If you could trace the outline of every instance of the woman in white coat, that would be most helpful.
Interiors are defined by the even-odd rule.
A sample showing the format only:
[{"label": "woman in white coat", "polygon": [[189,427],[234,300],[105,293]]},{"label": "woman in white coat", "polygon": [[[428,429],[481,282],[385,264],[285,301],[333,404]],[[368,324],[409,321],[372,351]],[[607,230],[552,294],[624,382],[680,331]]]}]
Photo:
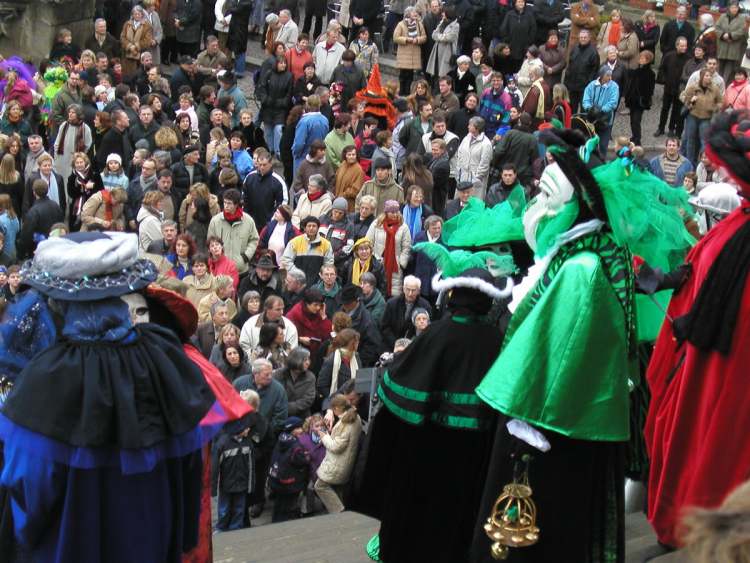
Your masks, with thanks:
[{"label": "woman in white coat", "polygon": [[366,236],[373,243],[373,254],[382,260],[386,279],[386,293],[385,297],[402,295],[402,288],[403,272],[409,262],[412,241],[408,226],[405,222],[401,213],[399,203],[394,200],[387,200],[384,206],[384,212],[369,227]]},{"label": "woman in white coat", "polygon": [[302,193],[294,210],[291,219],[294,226],[298,229],[301,220],[309,216],[313,216],[319,218],[327,213],[332,207],[332,202],[330,194],[328,192],[328,186],[327,182],[323,176],[319,174],[313,174],[308,180],[308,184],[307,191]]}]

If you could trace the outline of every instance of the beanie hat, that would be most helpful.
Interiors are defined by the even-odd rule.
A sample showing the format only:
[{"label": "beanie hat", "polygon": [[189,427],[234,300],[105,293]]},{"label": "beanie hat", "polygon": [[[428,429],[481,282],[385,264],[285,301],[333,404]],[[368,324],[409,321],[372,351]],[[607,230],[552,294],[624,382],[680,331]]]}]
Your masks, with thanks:
[{"label": "beanie hat", "polygon": [[337,197],[334,201],[332,205],[332,209],[335,209],[340,210],[346,212],[348,211],[348,203],[346,199],[342,197]]}]

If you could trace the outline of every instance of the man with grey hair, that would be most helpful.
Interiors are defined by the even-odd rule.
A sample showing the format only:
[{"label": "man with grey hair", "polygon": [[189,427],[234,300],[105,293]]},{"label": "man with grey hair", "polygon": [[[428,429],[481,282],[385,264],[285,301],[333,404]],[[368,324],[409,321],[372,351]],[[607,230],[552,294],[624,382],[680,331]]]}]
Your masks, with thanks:
[{"label": "man with grey hair", "polygon": [[[284,388],[281,383],[273,379],[273,368],[271,362],[263,358],[252,361],[252,374],[239,377],[233,383],[236,390],[242,392],[249,389],[257,392],[260,398],[260,406],[259,411],[264,420],[268,422],[275,443],[276,438],[281,432],[288,415],[288,399]],[[265,484],[270,463],[270,451],[259,450],[256,458],[255,477],[253,491],[250,495],[249,502],[251,506],[250,516],[255,519],[262,513],[265,502]]]},{"label": "man with grey hair", "polygon": [[227,306],[223,302],[217,301],[211,306],[210,311],[211,319],[199,324],[193,337],[193,342],[205,358],[209,358],[214,345],[217,343],[218,336],[222,328],[228,324],[230,320]]},{"label": "man with grey hair", "polygon": [[564,84],[568,89],[570,97],[571,112],[577,113],[585,88],[595,77],[600,64],[599,52],[591,42],[591,32],[587,29],[582,29],[579,34],[578,42],[570,51],[568,66],[565,72]]},{"label": "man with grey hair", "polygon": [[532,117],[533,123],[533,130],[536,130],[540,124],[544,121],[545,113],[552,109],[552,97],[549,86],[544,80],[544,69],[532,65],[530,68],[530,75],[532,83],[523,101],[521,108],[521,112],[526,112]]},{"label": "man with grey hair", "polygon": [[285,303],[285,311],[287,312],[297,303],[302,300],[304,290],[306,289],[307,279],[305,272],[293,266],[291,269],[287,271],[285,282],[285,290],[281,293]]},{"label": "man with grey hair", "polygon": [[296,45],[298,39],[299,33],[298,25],[293,21],[291,11],[287,9],[282,9],[279,13],[279,21],[280,27],[273,42],[280,42],[284,44],[287,51]]},{"label": "man with grey hair", "polygon": [[121,45],[120,41],[107,31],[107,21],[103,18],[97,18],[94,23],[94,31],[93,35],[89,36],[84,43],[84,48],[92,51],[95,53],[104,52],[110,60],[114,57],[119,57],[121,52]]},{"label": "man with grey hair", "polygon": [[391,349],[398,338],[413,335],[415,329],[412,323],[412,311],[416,308],[423,308],[431,313],[432,308],[429,302],[420,295],[422,281],[414,275],[408,275],[404,278],[402,295],[390,298],[386,303],[382,320],[380,325],[384,343],[388,349]]},{"label": "man with grey hair", "polygon": [[469,119],[468,133],[459,146],[457,154],[456,177],[457,182],[468,181],[475,183],[475,196],[483,200],[486,191],[492,157],[492,142],[484,135],[485,120],[478,116]]}]

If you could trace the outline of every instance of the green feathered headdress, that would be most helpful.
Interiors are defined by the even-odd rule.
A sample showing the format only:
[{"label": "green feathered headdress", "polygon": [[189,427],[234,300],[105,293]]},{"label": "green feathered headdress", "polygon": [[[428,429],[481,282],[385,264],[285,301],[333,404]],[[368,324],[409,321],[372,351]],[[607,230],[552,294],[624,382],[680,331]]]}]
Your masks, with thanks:
[{"label": "green feathered headdress", "polygon": [[460,287],[477,290],[492,298],[499,299],[510,296],[513,285],[512,281],[509,277],[505,288],[501,289],[494,285],[493,278],[500,276],[508,276],[516,271],[512,256],[504,256],[488,251],[471,252],[464,250],[449,250],[440,244],[430,242],[419,243],[412,248],[416,251],[424,253],[437,264],[439,271],[432,280],[432,286],[435,291],[441,292]]}]

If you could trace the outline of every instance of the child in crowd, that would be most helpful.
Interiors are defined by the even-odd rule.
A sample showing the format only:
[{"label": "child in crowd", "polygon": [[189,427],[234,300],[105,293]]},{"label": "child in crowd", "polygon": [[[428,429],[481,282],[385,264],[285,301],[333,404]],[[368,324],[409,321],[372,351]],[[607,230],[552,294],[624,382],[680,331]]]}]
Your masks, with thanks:
[{"label": "child in crowd", "polygon": [[301,492],[306,489],[309,477],[310,455],[298,439],[303,433],[303,421],[298,417],[291,416],[285,421],[283,430],[280,434],[272,455],[268,478],[269,486],[274,495],[274,502],[272,522],[280,522],[298,518],[299,514],[298,500]]},{"label": "child in crowd", "polygon": [[101,176],[104,189],[112,191],[111,190],[117,187],[127,190],[129,183],[129,179],[125,173],[122,166],[122,159],[119,154],[114,153],[107,156],[106,169]]},{"label": "child in crowd", "polygon": [[250,434],[251,430],[247,419],[243,418],[227,425],[224,432],[218,438],[213,449],[213,466],[216,468],[213,475],[212,496],[216,496],[218,491],[218,518],[216,526],[217,531],[224,531],[235,530],[245,527],[245,523],[247,508],[247,495],[252,492],[252,488],[254,481],[254,446]]},{"label": "child in crowd", "polygon": [[323,418],[320,414],[314,414],[305,420],[299,440],[300,443],[310,455],[309,467],[310,471],[310,478],[301,502],[301,513],[304,515],[322,511],[323,506],[314,491],[314,483],[317,478],[316,473],[325,456],[326,451],[318,432],[326,430]]},{"label": "child in crowd", "polygon": [[213,170],[219,158],[219,150],[223,148],[229,150],[229,143],[224,132],[221,127],[215,127],[210,130],[209,135],[210,139],[206,148],[206,165],[209,170]]},{"label": "child in crowd", "polygon": [[194,133],[199,133],[199,123],[197,114],[193,104],[193,97],[189,94],[181,94],[179,97],[179,107],[175,112],[176,118],[183,114],[187,114],[190,118],[191,128]]},{"label": "child in crowd", "polygon": [[697,174],[694,172],[689,172],[684,175],[683,181],[683,187],[688,194],[693,194],[695,191],[697,183]]}]

